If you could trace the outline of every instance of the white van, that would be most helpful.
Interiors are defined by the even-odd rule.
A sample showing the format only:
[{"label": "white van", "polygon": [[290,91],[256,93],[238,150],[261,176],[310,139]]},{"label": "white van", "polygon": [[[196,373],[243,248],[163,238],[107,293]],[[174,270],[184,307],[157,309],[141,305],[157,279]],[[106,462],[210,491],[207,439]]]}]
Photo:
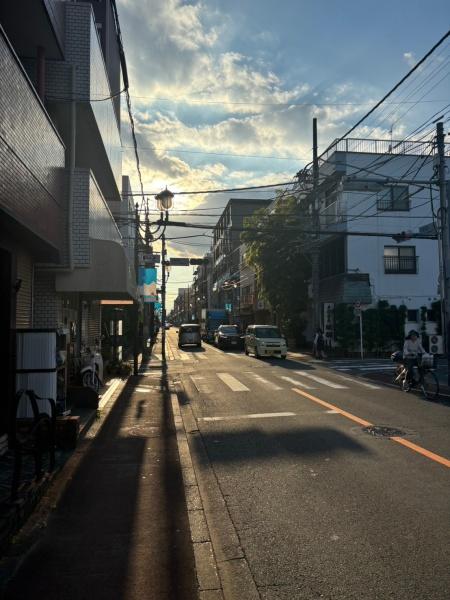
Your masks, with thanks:
[{"label": "white van", "polygon": [[287,346],[286,341],[277,327],[272,325],[249,325],[246,331],[245,340],[245,354],[253,353],[256,358],[267,356],[278,356],[285,360],[287,353]]}]

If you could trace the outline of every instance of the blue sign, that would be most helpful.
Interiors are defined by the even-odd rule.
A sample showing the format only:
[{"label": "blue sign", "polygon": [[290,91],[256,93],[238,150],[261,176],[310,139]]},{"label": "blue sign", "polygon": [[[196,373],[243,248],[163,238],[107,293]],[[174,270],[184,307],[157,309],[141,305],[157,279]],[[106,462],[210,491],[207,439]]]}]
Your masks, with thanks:
[{"label": "blue sign", "polygon": [[226,303],[225,306],[225,310],[230,311],[231,313],[232,308],[232,304],[230,303]]},{"label": "blue sign", "polygon": [[151,268],[139,267],[139,292],[143,299],[145,303],[156,302],[157,300],[157,268]]}]

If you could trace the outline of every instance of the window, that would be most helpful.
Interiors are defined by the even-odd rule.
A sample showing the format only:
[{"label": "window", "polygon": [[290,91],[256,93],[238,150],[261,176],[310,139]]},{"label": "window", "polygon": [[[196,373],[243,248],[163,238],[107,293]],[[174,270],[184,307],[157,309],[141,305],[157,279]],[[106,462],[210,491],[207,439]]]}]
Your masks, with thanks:
[{"label": "window", "polygon": [[407,314],[407,321],[412,322],[418,322],[418,310],[416,309],[408,309]]},{"label": "window", "polygon": [[379,193],[377,201],[377,211],[409,211],[410,207],[408,186],[390,186],[386,189],[385,189]]},{"label": "window", "polygon": [[384,264],[385,274],[417,274],[417,257],[415,254],[415,246],[384,246]]}]

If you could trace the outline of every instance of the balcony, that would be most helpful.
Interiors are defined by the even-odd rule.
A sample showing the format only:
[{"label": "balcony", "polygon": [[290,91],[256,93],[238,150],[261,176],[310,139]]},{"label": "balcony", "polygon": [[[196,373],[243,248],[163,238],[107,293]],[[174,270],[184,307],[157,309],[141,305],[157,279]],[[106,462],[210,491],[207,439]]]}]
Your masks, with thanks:
[{"label": "balcony", "polygon": [[384,270],[385,274],[417,274],[418,270],[418,256],[384,256]]},{"label": "balcony", "polygon": [[0,160],[1,164],[0,221],[17,235],[28,240],[36,258],[41,261],[57,262],[62,251],[63,241],[63,226],[65,199],[65,147],[52,122],[9,42],[4,30],[0,27],[0,130]]},{"label": "balcony", "polygon": [[91,3],[67,2],[64,4],[65,14],[65,62],[55,61],[47,64],[47,87],[46,94],[49,110],[62,118],[61,114],[68,110],[68,101],[73,95],[71,76],[71,65],[75,65],[75,95],[77,99],[77,143],[76,147],[77,167],[91,168],[106,198],[120,202],[121,176],[121,142],[119,124],[114,105],[114,100],[111,96],[118,93],[120,88],[120,79],[110,82],[97,32]]},{"label": "balcony", "polygon": [[76,169],[74,177],[75,194],[73,212],[73,256],[75,269],[71,272],[58,274],[56,280],[56,291],[64,293],[80,292],[94,299],[127,299],[134,298],[136,294],[136,282],[134,268],[126,254],[121,234],[105,199],[92,173],[87,169]]}]

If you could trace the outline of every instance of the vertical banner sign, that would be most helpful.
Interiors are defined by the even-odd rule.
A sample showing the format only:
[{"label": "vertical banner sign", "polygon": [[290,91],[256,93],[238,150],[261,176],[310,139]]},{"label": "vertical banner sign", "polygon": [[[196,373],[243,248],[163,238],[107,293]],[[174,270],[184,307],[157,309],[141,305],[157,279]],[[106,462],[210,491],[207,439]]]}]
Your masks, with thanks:
[{"label": "vertical banner sign", "polygon": [[145,303],[157,302],[157,272],[156,268],[151,268],[139,267],[139,292],[143,299]]}]

